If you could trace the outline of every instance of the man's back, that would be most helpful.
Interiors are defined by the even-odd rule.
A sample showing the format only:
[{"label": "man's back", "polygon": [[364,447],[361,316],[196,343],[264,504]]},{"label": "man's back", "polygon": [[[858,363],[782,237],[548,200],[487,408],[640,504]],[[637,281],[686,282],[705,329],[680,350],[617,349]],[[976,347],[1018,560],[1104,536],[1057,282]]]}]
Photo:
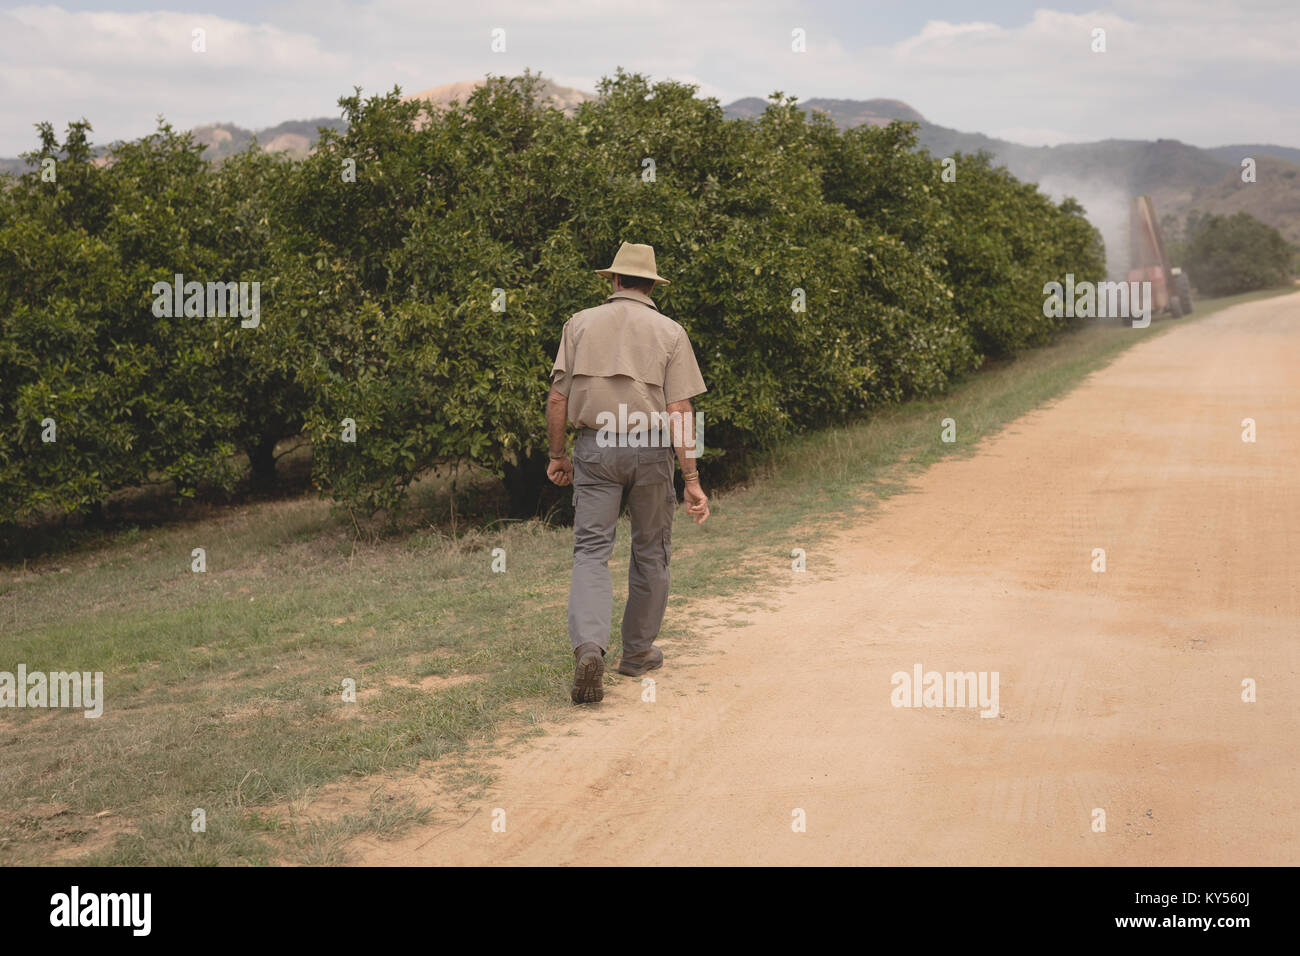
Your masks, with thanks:
[{"label": "man's back", "polygon": [[597,416],[603,412],[619,416],[621,404],[626,414],[663,412],[668,404],[700,394],[705,388],[684,328],[658,311],[649,296],[633,290],[620,290],[598,306],[574,314],[565,325],[552,377],[555,388],[568,398],[569,420],[582,427],[600,428]]}]

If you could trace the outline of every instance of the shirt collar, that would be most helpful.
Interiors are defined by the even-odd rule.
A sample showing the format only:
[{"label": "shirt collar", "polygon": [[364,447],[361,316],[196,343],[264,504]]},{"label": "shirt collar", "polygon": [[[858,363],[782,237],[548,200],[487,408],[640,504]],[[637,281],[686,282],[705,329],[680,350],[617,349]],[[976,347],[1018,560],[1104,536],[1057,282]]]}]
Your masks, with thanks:
[{"label": "shirt collar", "polygon": [[624,289],[616,292],[609,296],[606,301],[611,301],[615,299],[630,299],[653,308],[658,312],[658,307],[648,295],[639,291],[630,289]]}]

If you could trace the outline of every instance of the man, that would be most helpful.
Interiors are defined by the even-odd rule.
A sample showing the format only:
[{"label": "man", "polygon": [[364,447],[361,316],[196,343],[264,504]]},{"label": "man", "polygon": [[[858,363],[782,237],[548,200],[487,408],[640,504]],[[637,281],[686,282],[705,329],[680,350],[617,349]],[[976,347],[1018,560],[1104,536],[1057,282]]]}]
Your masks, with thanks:
[{"label": "man", "polygon": [[[658,275],[652,246],[622,243],[611,266],[596,273],[611,279],[613,294],[601,305],[575,314],[566,322],[552,373],[547,413],[550,454],[548,477],[559,486],[573,484],[575,546],[569,609],[569,630],[576,661],[571,696],[574,703],[595,703],[603,699],[604,656],[608,647],[612,610],[612,585],[608,564],[622,501],[626,497],[632,528],[628,598],[622,622],[621,674],[637,677],[662,665],[663,652],[654,645],[667,605],[672,520],[675,508],[673,453],[682,466],[687,510],[698,525],[709,517],[708,501],[699,480],[696,458],[699,454],[690,399],[706,390],[688,337],[681,325],[661,314],[648,293],[669,281]],[[665,411],[672,426],[666,443],[661,430],[628,426],[627,422],[662,422]],[[579,428],[572,461],[565,452],[567,420]]]}]

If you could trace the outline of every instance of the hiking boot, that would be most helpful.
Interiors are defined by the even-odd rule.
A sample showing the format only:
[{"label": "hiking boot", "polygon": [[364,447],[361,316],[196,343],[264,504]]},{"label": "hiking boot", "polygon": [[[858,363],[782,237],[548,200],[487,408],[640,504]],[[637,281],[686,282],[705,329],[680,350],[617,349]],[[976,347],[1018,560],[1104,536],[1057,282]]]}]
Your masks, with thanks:
[{"label": "hiking boot", "polygon": [[647,672],[663,665],[663,652],[656,646],[652,645],[650,649],[638,655],[622,657],[617,669],[620,674],[633,677],[638,677]]},{"label": "hiking boot", "polygon": [[603,698],[603,682],[604,670],[603,651],[594,643],[586,643],[575,649],[575,672],[571,692],[571,699],[576,704],[600,702]]}]

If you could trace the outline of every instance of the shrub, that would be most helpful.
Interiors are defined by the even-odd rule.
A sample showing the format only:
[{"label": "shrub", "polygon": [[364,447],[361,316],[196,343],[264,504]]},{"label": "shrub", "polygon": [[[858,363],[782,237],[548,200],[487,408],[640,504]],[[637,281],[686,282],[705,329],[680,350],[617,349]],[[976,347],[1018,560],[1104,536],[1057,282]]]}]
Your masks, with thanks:
[{"label": "shrub", "polygon": [[1189,277],[1201,293],[1207,295],[1229,295],[1288,284],[1291,280],[1294,250],[1277,230],[1243,211],[1230,216],[1213,215],[1196,218],[1191,226],[1186,246],[1185,263]]}]

